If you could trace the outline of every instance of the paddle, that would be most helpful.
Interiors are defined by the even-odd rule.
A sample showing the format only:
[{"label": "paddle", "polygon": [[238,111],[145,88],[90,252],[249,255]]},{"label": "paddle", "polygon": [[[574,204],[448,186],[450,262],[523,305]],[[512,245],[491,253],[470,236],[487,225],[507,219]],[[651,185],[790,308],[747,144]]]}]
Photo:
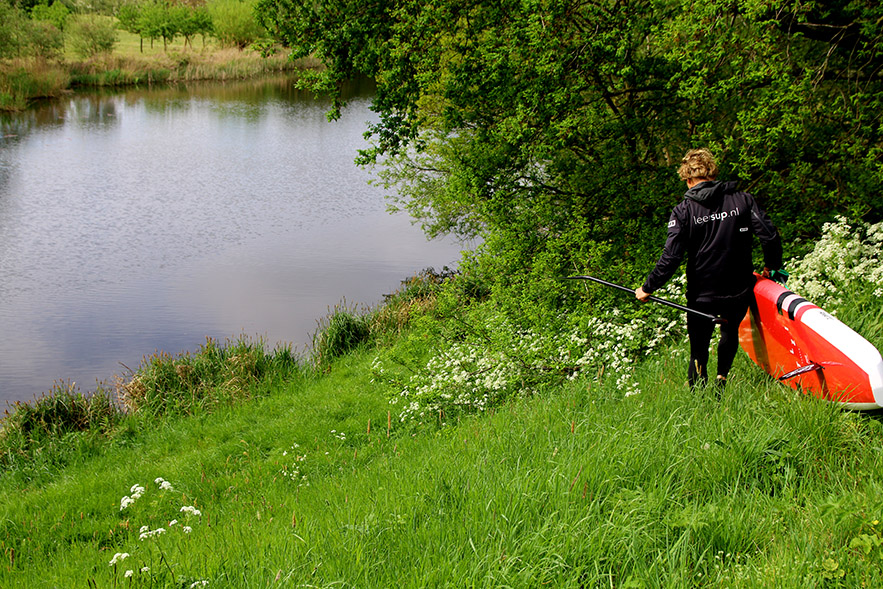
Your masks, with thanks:
[{"label": "paddle", "polygon": [[[726,319],[709,314],[657,297],[651,295],[648,300],[654,302],[661,304],[711,320],[716,324],[722,324],[727,323]],[[567,280],[589,280],[610,287],[634,294],[634,289],[587,275],[566,276]]]}]

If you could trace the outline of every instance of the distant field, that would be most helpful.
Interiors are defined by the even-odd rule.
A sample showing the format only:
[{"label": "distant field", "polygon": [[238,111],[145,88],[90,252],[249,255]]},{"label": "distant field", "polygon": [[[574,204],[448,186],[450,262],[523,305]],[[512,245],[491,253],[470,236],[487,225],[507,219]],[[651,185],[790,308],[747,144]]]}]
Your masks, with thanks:
[{"label": "distant field", "polygon": [[[210,37],[204,38],[199,34],[192,39],[192,46],[185,46],[185,41],[183,37],[178,37],[164,45],[162,39],[149,40],[145,38],[143,42],[139,36],[120,29],[117,30],[117,42],[114,48],[113,56],[133,59],[162,57],[185,53],[193,53],[201,55],[219,53],[226,55],[237,55],[242,56],[254,54],[253,50],[240,51],[234,48],[225,48],[220,46],[215,38]],[[64,55],[65,60],[71,62],[82,61],[82,58],[75,53],[68,43]]]},{"label": "distant field", "polygon": [[152,44],[149,39],[143,39],[143,52],[141,39],[136,35],[119,29],[118,36],[118,41],[114,51],[117,55],[130,57],[158,55],[170,52],[187,52],[192,51],[200,53],[223,50],[214,38],[209,37],[204,39],[199,34],[192,39],[192,47],[186,45],[183,37],[178,37],[164,47],[162,39],[154,40]]}]

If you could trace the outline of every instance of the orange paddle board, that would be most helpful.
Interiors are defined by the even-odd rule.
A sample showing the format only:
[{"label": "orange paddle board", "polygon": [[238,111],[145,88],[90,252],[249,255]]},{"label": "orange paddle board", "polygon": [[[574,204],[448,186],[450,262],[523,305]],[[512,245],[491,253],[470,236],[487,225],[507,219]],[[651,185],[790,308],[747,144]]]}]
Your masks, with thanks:
[{"label": "orange paddle board", "polygon": [[879,351],[864,338],[837,319],[774,281],[758,275],[754,291],[756,302],[740,325],[739,336],[741,345],[755,363],[772,376],[788,384],[794,388],[852,409],[868,410],[883,407],[883,360]]}]

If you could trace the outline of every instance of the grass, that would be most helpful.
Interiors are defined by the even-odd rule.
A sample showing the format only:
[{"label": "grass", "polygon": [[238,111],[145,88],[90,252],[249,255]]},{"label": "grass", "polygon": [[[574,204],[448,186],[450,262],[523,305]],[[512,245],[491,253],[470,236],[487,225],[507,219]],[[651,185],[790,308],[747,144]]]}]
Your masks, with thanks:
[{"label": "grass", "polygon": [[70,79],[67,70],[59,64],[36,58],[21,58],[10,60],[0,60],[0,111],[7,110],[23,110],[33,98],[38,98],[56,96],[60,94],[68,87]]},{"label": "grass", "polygon": [[[131,422],[110,444],[55,471],[40,463],[5,473],[0,481],[0,587],[99,586],[188,587],[200,581],[223,587],[370,586],[730,587],[879,586],[881,491],[880,423],[872,416],[843,412],[770,381],[741,357],[724,400],[719,403],[710,391],[692,395],[683,384],[683,347],[648,359],[637,372],[645,393],[624,399],[609,383],[577,380],[478,416],[465,416],[455,424],[406,427],[389,418],[388,391],[370,378],[374,350],[364,347],[338,358],[325,376],[304,374],[249,403],[157,421]],[[145,487],[144,495],[121,512],[120,502],[136,483]],[[140,541],[143,526],[167,531]],[[156,478],[167,480],[175,491],[160,491]],[[180,512],[182,506],[196,507],[199,518]],[[111,567],[116,553],[131,554]]]}]

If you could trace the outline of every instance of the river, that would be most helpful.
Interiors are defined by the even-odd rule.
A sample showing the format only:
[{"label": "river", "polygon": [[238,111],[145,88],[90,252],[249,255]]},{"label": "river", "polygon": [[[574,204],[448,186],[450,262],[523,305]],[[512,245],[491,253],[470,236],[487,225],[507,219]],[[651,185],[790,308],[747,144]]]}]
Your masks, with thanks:
[{"label": "river", "polygon": [[196,350],[208,336],[223,341],[243,335],[304,350],[319,321],[334,305],[375,306],[404,279],[426,267],[456,266],[463,245],[453,240],[428,240],[404,213],[387,214],[383,188],[368,183],[371,174],[353,164],[358,149],[367,145],[362,135],[376,115],[370,111],[371,87],[350,87],[349,104],[338,121],[326,120],[329,103],[293,89],[290,79],[73,95],[14,115],[0,115],[0,402],[29,401],[62,381],[84,392],[139,366],[144,356],[159,351],[177,354]]}]

